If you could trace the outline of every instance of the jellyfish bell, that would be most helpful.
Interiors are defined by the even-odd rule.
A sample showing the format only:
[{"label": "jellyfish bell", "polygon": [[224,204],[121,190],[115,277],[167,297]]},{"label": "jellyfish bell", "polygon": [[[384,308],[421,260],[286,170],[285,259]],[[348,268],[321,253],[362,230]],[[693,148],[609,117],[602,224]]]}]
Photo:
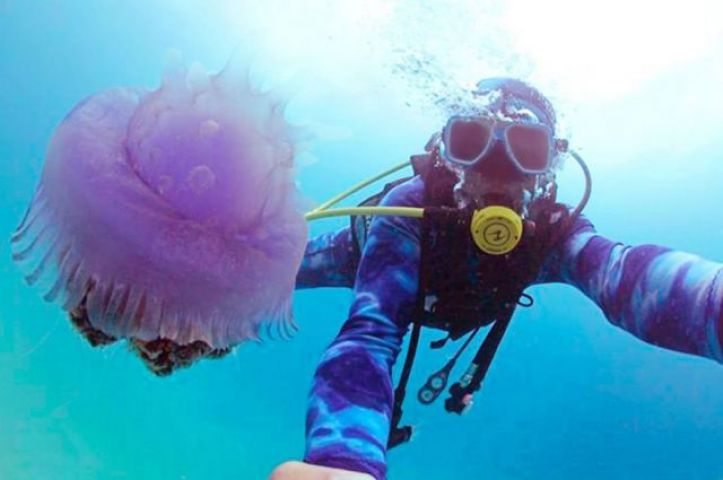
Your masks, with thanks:
[{"label": "jellyfish bell", "polygon": [[238,75],[233,69],[210,76],[197,68],[176,68],[156,91],[122,88],[93,95],[74,108],[57,128],[48,148],[42,177],[26,216],[12,237],[13,257],[26,274],[27,282],[45,284],[45,298],[67,310],[74,325],[95,346],[125,338],[155,373],[167,373],[198,358],[220,356],[244,340],[257,338],[263,324],[286,332],[293,327],[290,307],[296,273],[303,255],[307,232],[294,179],[294,157],[299,133],[286,122],[280,102],[252,87],[247,75]]}]

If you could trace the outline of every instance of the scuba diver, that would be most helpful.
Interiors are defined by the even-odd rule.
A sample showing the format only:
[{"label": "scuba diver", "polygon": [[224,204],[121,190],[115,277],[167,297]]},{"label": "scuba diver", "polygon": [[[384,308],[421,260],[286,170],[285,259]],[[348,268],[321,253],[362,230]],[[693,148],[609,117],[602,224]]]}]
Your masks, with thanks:
[{"label": "scuba diver", "polygon": [[[409,440],[413,431],[400,423],[407,384],[423,325],[445,331],[446,337],[431,344],[437,349],[449,341],[465,339],[458,353],[440,370],[432,374],[416,395],[419,401],[428,405],[444,394],[446,411],[459,414],[471,405],[517,306],[531,306],[532,298],[523,291],[531,285],[560,282],[575,286],[598,305],[610,322],[648,343],[723,362],[723,264],[655,245],[627,246],[602,237],[581,213],[590,193],[590,175],[582,159],[555,135],[556,120],[553,106],[540,92],[518,79],[494,78],[480,81],[474,93],[483,105],[449,118],[442,131],[431,138],[424,154],[411,157],[414,176],[390,184],[355,210],[350,227],[318,236],[309,242],[297,280],[297,288],[338,286],[353,288],[354,296],[348,319],[321,358],[312,383],[306,422],[306,449],[304,462],[285,462],[271,474],[272,480],[385,479],[387,450]],[[555,172],[564,153],[574,156],[586,174],[587,190],[575,209],[557,202]],[[453,384],[453,366],[460,354],[483,329],[488,332],[467,370]],[[391,370],[411,325],[410,344],[398,385],[393,389]],[[310,218],[321,216],[336,199],[312,211]]]}]

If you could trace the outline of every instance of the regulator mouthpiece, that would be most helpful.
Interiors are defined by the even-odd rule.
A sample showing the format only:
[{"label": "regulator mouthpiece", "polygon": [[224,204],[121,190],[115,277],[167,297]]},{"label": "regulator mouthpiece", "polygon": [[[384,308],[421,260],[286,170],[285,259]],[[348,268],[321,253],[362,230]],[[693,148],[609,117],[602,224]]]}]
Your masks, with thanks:
[{"label": "regulator mouthpiece", "polygon": [[476,245],[484,252],[491,255],[502,255],[510,252],[517,246],[522,236],[523,225],[521,217],[510,208],[495,205],[483,208],[474,212],[471,223],[471,234]]}]

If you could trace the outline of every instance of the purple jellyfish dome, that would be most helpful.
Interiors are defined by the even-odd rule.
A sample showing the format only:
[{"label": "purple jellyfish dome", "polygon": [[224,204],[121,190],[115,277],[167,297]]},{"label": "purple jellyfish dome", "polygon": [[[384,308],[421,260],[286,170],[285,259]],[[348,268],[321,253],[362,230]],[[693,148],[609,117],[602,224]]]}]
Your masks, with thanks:
[{"label": "purple jellyfish dome", "polygon": [[42,178],[26,216],[12,238],[14,259],[21,265],[29,282],[46,286],[45,300],[56,301],[87,329],[106,339],[131,339],[137,347],[160,341],[179,346],[204,345],[205,351],[226,349],[246,339],[257,338],[261,325],[277,326],[286,331],[292,324],[290,303],[296,274],[306,242],[307,229],[294,179],[295,131],[286,121],[281,103],[251,87],[247,76],[225,71],[211,77],[196,69],[179,69],[167,74],[159,90],[120,88],[95,95],[81,102],[59,125],[49,145]]}]

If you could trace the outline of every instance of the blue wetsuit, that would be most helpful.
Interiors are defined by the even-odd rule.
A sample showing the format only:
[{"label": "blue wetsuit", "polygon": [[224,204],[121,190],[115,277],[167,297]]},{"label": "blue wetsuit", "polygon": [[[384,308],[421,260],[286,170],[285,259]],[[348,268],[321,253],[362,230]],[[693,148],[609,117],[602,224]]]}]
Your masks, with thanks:
[{"label": "blue wetsuit", "polygon": [[[324,353],[314,377],[306,421],[307,444],[305,462],[369,473],[377,479],[386,478],[386,447],[393,403],[391,372],[414,312],[417,293],[420,252],[420,220],[406,217],[389,216],[374,218],[358,266],[349,228],[322,235],[310,241],[297,280],[297,289],[324,286],[354,287],[354,298],[348,318],[337,337]],[[536,283],[563,282],[575,286],[600,307],[609,321],[647,342],[669,349],[711,358],[723,363],[723,265],[692,255],[653,245],[625,246],[598,235],[589,221],[581,216],[555,251],[550,252]],[[415,177],[389,191],[381,205],[422,207],[424,188],[422,179]]]}]

